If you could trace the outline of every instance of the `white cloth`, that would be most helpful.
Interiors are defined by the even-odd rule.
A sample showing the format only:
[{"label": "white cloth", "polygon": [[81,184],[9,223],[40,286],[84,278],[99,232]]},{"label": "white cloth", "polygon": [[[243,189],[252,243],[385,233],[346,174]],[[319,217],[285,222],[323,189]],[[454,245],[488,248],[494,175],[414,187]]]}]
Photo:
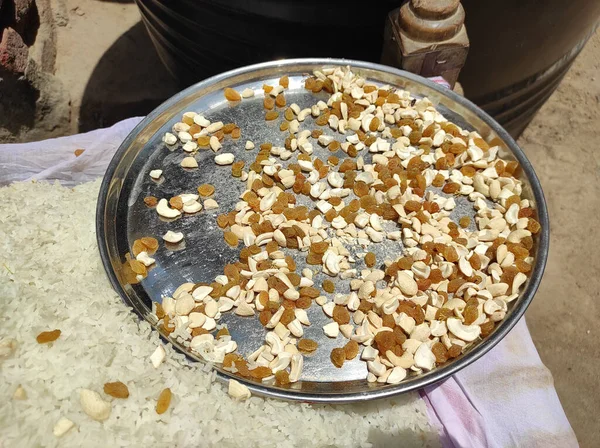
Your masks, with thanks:
[{"label": "white cloth", "polygon": [[[551,374],[541,362],[523,318],[503,341],[479,360],[447,380],[422,391],[421,395],[428,405],[429,417],[440,429],[443,447],[524,447],[565,448],[578,446],[574,433],[565,415],[554,388]],[[93,131],[88,133],[33,143],[0,145],[0,185],[6,185],[12,182],[33,180],[60,181],[63,185],[70,186],[93,180],[103,175],[116,149],[141,118],[132,118],[116,124],[110,128]],[[83,148],[83,153],[76,158],[74,151]]]}]

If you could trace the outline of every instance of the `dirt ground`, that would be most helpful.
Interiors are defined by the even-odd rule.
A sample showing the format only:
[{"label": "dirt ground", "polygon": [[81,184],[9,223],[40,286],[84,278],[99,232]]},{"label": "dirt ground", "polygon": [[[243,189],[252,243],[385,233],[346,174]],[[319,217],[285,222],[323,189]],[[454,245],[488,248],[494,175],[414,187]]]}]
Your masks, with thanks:
[{"label": "dirt ground", "polygon": [[526,315],[527,322],[542,359],[552,372],[557,390],[567,415],[582,446],[588,447],[597,446],[600,439],[600,427],[597,416],[600,408],[598,345],[595,338],[598,334],[597,320],[600,316],[600,282],[598,276],[600,268],[600,256],[596,247],[600,241],[597,228],[600,199],[597,187],[600,180],[600,153],[596,146],[600,116],[600,32],[596,32],[577,59],[557,90],[536,116],[519,141],[533,165],[542,183],[549,209],[551,226],[550,254],[544,278],[538,293]]},{"label": "dirt ground", "polygon": [[[542,359],[554,376],[556,388],[582,447],[595,447],[600,439],[598,370],[600,366],[596,338],[599,328],[595,325],[600,315],[600,281],[597,274],[600,268],[600,253],[596,248],[600,239],[596,228],[600,201],[597,189],[600,179],[600,152],[596,147],[600,117],[600,33],[595,33],[555,93],[539,113],[519,141],[541,179],[549,206],[552,227],[550,257],[542,285],[526,316],[533,337]],[[117,109],[123,118],[139,114],[139,104],[154,106],[178,89],[159,62],[139,21],[139,14],[134,3],[87,0],[55,0],[64,4],[69,20],[66,26],[59,28],[57,73],[70,90],[74,116],[80,116],[80,123],[85,121],[86,114],[95,116]],[[128,76],[114,76],[116,67]]]}]

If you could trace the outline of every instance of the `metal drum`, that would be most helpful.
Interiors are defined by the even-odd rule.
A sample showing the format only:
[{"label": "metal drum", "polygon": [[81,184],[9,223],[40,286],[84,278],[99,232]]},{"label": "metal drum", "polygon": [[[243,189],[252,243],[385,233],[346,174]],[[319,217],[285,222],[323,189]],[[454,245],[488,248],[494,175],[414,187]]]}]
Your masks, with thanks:
[{"label": "metal drum", "polygon": [[[357,7],[340,0],[317,1],[269,0],[180,0],[172,3],[159,0],[136,0],[149,33],[164,64],[184,87],[221,72],[246,65],[275,59],[301,57],[337,57],[379,62],[383,43],[384,26],[387,14],[399,5],[398,1],[387,0]],[[521,133],[536,112],[554,91],[593,30],[600,16],[600,2],[596,0],[549,1],[517,0],[486,2],[478,0],[463,0],[466,16],[466,26],[471,44],[468,58],[459,78],[467,97],[491,115],[515,137]]]}]

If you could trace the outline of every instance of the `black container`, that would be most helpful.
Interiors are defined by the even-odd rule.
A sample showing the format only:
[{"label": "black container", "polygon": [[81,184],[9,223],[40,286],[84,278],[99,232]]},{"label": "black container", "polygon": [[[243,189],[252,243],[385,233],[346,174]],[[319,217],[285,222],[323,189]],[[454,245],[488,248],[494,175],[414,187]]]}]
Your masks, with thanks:
[{"label": "black container", "polygon": [[[149,33],[163,62],[184,87],[218,73],[249,64],[282,58],[309,57],[337,57],[379,62],[386,14],[400,5],[397,1],[376,1],[359,5],[339,0],[178,0],[174,1],[136,0]],[[552,93],[595,28],[600,12],[600,0],[506,0],[491,2],[464,0],[467,30],[471,43],[468,59],[459,79],[467,96],[494,117],[514,136],[518,136]]]},{"label": "black container", "polygon": [[459,78],[466,96],[490,114],[514,136],[518,136],[530,122],[534,115],[556,88],[596,27],[600,16],[600,0],[506,0],[491,2],[476,0],[462,0],[466,13],[466,25],[471,45],[468,58]]}]

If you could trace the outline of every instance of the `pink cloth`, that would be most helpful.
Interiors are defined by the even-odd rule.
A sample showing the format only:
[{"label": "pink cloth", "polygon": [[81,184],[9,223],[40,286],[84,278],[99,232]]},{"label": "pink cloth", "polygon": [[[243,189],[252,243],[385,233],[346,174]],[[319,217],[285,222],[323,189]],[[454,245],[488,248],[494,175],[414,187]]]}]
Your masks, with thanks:
[{"label": "pink cloth", "polygon": [[[479,360],[442,383],[427,388],[420,393],[428,406],[430,421],[440,429],[442,445],[446,447],[491,447],[524,447],[565,448],[578,446],[576,438],[558,399],[550,372],[542,363],[523,319],[497,346]],[[77,135],[33,143],[0,145],[0,185],[6,185],[12,182],[34,180],[59,181],[64,185],[71,186],[96,179],[103,175],[109,162],[120,144],[141,118],[131,118],[108,128]],[[73,152],[78,149],[86,150],[78,157]]]}]

